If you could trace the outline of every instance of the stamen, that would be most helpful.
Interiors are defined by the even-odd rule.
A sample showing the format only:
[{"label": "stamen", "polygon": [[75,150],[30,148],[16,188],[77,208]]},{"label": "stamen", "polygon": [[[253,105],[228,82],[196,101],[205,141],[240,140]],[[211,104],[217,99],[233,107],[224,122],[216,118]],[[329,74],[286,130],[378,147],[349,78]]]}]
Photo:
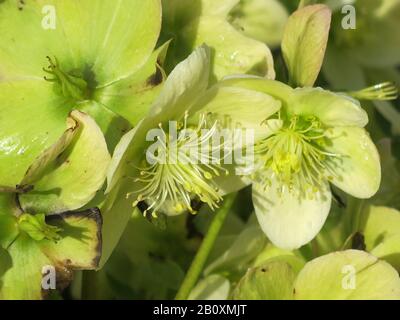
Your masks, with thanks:
[{"label": "stamen", "polygon": [[384,100],[382,101],[391,100],[396,100],[398,97],[398,88],[391,82],[384,82],[358,91],[348,92],[349,95],[357,99],[362,100]]},{"label": "stamen", "polygon": [[148,206],[142,214],[146,215],[150,212],[155,218],[166,201],[172,201],[175,208],[185,209],[192,213],[197,212],[190,206],[194,197],[209,205],[211,209],[216,209],[222,198],[218,189],[212,180],[222,174],[229,174],[228,170],[222,167],[221,160],[214,154],[220,154],[228,142],[224,141],[214,144],[214,138],[217,133],[219,123],[215,121],[209,129],[207,122],[208,118],[205,114],[200,115],[198,124],[192,127],[188,127],[188,116],[186,112],[182,122],[178,123],[176,137],[169,137],[169,130],[164,130],[162,124],[158,125],[162,132],[158,138],[155,163],[149,164],[144,161],[140,165],[130,164],[139,173],[127,178],[137,183],[138,187],[126,195],[128,197],[137,196],[132,206],[136,206],[141,202],[145,201]]},{"label": "stamen", "polygon": [[302,196],[312,199],[317,191],[323,186],[324,181],[332,180],[335,174],[333,169],[335,164],[333,160],[341,157],[341,155],[329,152],[323,148],[327,145],[328,139],[320,121],[314,117],[303,118],[298,116],[294,116],[286,121],[281,129],[255,146],[255,151],[261,158],[264,164],[265,170],[263,170],[261,176],[255,177],[263,185],[265,189],[271,187],[273,179],[279,181],[279,188],[278,193],[282,194],[287,191],[292,193],[295,189]]}]

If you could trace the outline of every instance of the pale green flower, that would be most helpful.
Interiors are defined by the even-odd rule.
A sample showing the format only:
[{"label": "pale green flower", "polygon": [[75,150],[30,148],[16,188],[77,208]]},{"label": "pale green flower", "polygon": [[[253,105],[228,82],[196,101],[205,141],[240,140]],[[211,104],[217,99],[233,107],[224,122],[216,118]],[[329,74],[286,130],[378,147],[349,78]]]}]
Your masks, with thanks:
[{"label": "pale green flower", "polygon": [[[254,74],[274,78],[275,74],[272,55],[269,49],[265,44],[250,37],[237,30],[234,22],[229,23],[234,19],[231,15],[232,11],[241,9],[241,0],[195,0],[191,1],[173,0],[163,0],[163,24],[161,38],[162,42],[172,39],[171,49],[168,55],[168,62],[171,68],[185,58],[197,47],[205,43],[212,48],[212,74],[218,79],[230,74]],[[251,22],[249,21],[237,21],[238,25]]]},{"label": "pale green flower", "polygon": [[[147,206],[143,213],[151,213],[156,216],[159,211],[169,214],[178,214],[185,210],[193,212],[191,200],[197,198],[213,209],[217,207],[224,193],[234,190],[238,186],[230,185],[230,190],[224,190],[215,180],[230,173],[221,159],[214,158],[214,153],[222,151],[226,148],[224,143],[213,144],[205,154],[200,152],[199,144],[210,143],[217,131],[224,128],[236,128],[239,124],[241,129],[255,128],[257,136],[262,136],[262,129],[260,119],[265,119],[279,110],[280,102],[265,94],[251,90],[226,86],[220,87],[216,86],[207,90],[209,78],[210,54],[207,47],[200,47],[187,59],[177,66],[167,80],[158,98],[152,107],[148,116],[136,127],[125,135],[117,146],[108,175],[108,192],[116,192],[120,189],[134,206],[144,202]],[[171,141],[167,139],[157,146],[158,159],[166,155],[166,162],[157,161],[151,165],[146,158],[146,152],[153,143],[146,140],[146,135],[153,129],[160,129],[164,137],[169,138],[168,122],[177,120],[178,138]],[[205,157],[208,161],[183,161],[190,150],[186,149],[188,137],[184,135],[188,129],[193,129],[189,139],[191,150],[195,150],[194,159],[201,159]],[[179,158],[174,160],[168,156],[175,146]],[[201,129],[209,128],[209,134],[201,135]]]},{"label": "pale green flower", "polygon": [[270,119],[265,124],[274,133],[257,144],[255,148],[259,166],[252,176],[253,184],[253,200],[257,216],[262,228],[272,242],[279,247],[292,249],[302,246],[315,237],[322,227],[328,215],[331,205],[330,183],[336,186],[352,196],[360,198],[368,198],[374,195],[379,188],[381,173],[379,156],[375,146],[364,128],[368,121],[367,115],[356,100],[318,88],[301,88],[293,89],[277,81],[251,78],[233,78],[222,82],[226,85],[258,90],[281,101],[282,106],[276,119]]}]

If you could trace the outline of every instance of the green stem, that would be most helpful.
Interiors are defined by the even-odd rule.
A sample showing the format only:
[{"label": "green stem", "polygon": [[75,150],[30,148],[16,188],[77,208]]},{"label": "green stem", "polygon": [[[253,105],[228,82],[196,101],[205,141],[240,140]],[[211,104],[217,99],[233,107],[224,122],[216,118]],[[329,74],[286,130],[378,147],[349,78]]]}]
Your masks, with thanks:
[{"label": "green stem", "polygon": [[237,194],[234,193],[227,196],[226,197],[222,206],[216,213],[213,219],[206,235],[194,259],[176,296],[174,300],[187,300],[188,296],[196,283],[203,269],[209,255],[214,245],[216,239],[227,216],[232,206]]}]

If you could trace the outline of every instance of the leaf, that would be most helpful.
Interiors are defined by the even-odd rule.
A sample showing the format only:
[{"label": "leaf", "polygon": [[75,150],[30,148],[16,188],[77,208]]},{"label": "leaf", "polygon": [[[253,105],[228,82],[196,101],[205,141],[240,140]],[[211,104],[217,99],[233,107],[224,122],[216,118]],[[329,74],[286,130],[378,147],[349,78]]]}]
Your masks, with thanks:
[{"label": "leaf", "polygon": [[282,48],[283,54],[289,73],[290,81],[293,86],[308,87],[312,87],[317,78],[321,68],[323,61],[327,44],[331,19],[331,11],[326,5],[311,5],[298,10],[290,16],[286,26],[282,42]]}]

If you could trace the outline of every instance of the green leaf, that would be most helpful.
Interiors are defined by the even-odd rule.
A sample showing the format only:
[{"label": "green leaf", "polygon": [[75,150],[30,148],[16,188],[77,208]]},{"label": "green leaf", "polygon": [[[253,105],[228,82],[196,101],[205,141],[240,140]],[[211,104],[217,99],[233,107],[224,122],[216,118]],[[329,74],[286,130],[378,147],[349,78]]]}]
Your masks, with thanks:
[{"label": "green leaf", "polygon": [[256,268],[249,269],[245,275],[238,284],[233,293],[233,300],[291,300],[293,297],[293,285],[296,275],[292,268],[288,263],[282,262],[270,262]]},{"label": "green leaf", "polygon": [[[102,186],[105,180],[107,169],[110,161],[110,157],[104,137],[100,129],[91,117],[79,111],[73,111],[70,116],[68,123],[74,123],[74,126],[78,132],[74,140],[69,146],[65,148],[64,137],[57,142],[62,146],[56,145],[39,157],[28,172],[28,176],[27,180],[22,180],[28,183],[32,182],[31,176],[38,176],[37,171],[39,171],[41,177],[36,183],[34,180],[34,190],[19,196],[20,203],[24,210],[31,213],[57,213],[69,210],[74,210],[81,207],[91,200]],[[62,152],[57,154],[55,151]]]},{"label": "green leaf", "polygon": [[359,300],[400,299],[400,279],[398,273],[388,263],[379,260],[375,257],[362,251],[351,250],[341,252],[337,252],[326,255],[313,260],[306,265],[299,274],[295,282],[295,299],[300,300],[316,299],[327,300]]},{"label": "green leaf", "polygon": [[224,120],[227,116],[232,121],[233,125],[239,124],[240,128],[254,130],[256,141],[262,137],[269,131],[265,129],[264,121],[268,119],[270,116],[279,111],[281,105],[280,101],[276,100],[270,96],[261,92],[237,87],[220,86],[216,85],[207,91],[205,95],[199,100],[197,113],[214,115],[218,119]]},{"label": "green leaf", "polygon": [[298,86],[303,87],[307,86],[312,87],[318,76],[322,65],[327,44],[331,19],[331,11],[326,5],[311,5],[298,10],[289,18],[282,41],[282,48],[283,54],[289,73],[290,81],[293,86]]}]

